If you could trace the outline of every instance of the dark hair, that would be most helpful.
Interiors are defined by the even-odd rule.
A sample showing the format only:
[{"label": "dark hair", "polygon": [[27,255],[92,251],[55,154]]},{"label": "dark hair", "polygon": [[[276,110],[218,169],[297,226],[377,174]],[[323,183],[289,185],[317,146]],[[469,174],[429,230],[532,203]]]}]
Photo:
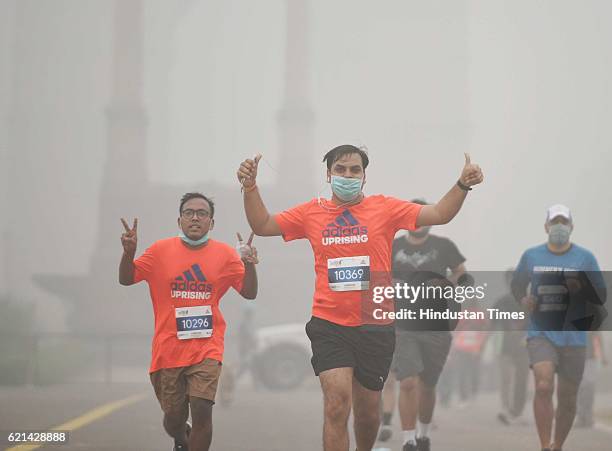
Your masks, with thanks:
[{"label": "dark hair", "polygon": [[416,198],[411,201],[411,202],[416,204],[423,205],[429,205],[427,201],[422,198]]},{"label": "dark hair", "polygon": [[362,160],[363,168],[364,169],[369,165],[369,159],[366,151],[362,149],[352,145],[339,145],[326,153],[322,161],[326,162],[328,170],[331,170],[332,165],[341,158],[346,155],[355,154],[359,154]]},{"label": "dark hair", "polygon": [[183,195],[180,202],[179,214],[182,214],[184,204],[188,201],[192,199],[200,198],[204,200],[209,204],[210,210],[210,218],[212,219],[214,216],[214,204],[212,200],[204,195],[198,192],[190,192]]}]

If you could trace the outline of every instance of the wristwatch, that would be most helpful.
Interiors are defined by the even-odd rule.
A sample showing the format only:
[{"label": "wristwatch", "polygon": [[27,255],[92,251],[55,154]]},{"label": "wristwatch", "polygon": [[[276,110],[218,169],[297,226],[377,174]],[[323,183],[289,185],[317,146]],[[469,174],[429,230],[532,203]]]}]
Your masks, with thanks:
[{"label": "wristwatch", "polygon": [[462,190],[467,192],[472,190],[472,188],[468,186],[463,184],[459,179],[457,182],[457,186]]}]

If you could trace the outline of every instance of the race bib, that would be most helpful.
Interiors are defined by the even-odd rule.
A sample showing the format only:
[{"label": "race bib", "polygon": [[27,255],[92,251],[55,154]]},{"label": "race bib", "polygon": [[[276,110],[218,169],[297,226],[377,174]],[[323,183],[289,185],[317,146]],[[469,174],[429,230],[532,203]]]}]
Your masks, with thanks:
[{"label": "race bib", "polygon": [[187,307],[175,308],[177,332],[178,339],[210,338],[213,333],[213,318],[211,306],[194,306],[192,307]]},{"label": "race bib", "polygon": [[541,285],[537,287],[538,302],[538,311],[543,312],[558,312],[567,310],[569,301],[568,296],[568,291],[566,287],[562,285]]},{"label": "race bib", "polygon": [[369,289],[370,283],[370,256],[358,256],[356,257],[344,257],[332,259],[328,259],[328,280],[330,289],[334,291],[356,291]]}]

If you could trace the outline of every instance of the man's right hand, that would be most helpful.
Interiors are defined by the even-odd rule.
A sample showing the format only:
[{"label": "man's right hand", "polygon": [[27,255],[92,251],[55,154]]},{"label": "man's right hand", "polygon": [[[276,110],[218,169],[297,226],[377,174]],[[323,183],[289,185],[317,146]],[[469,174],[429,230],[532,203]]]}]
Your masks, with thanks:
[{"label": "man's right hand", "polygon": [[523,307],[529,312],[533,312],[535,308],[536,304],[536,300],[534,296],[530,295],[523,297],[520,302]]},{"label": "man's right hand", "polygon": [[132,228],[129,227],[125,219],[121,218],[121,221],[125,230],[121,237],[121,242],[125,253],[133,257],[135,255],[137,246],[137,231],[138,219],[135,217]]},{"label": "man's right hand", "polygon": [[261,154],[257,154],[254,159],[247,159],[242,162],[237,172],[237,176],[239,181],[243,187],[248,189],[252,187],[256,184],[256,180],[258,164],[262,156]]}]

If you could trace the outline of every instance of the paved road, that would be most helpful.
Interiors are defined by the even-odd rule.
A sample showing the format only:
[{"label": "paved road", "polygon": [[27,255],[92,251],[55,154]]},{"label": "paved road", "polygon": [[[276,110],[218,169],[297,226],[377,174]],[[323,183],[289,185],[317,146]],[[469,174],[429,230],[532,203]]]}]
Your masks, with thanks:
[{"label": "paved road", "polygon": [[[131,450],[166,451],[171,449],[171,442],[161,429],[161,414],[150,387],[144,384],[117,384],[109,387],[97,385],[77,385],[40,388],[0,388],[0,430],[23,429],[44,429],[59,425],[107,403],[141,393],[146,395],[142,400],[116,410],[72,432],[69,445],[61,447],[45,446],[41,450]],[[254,391],[248,386],[239,387],[233,404],[227,408],[219,404],[215,407],[213,451],[314,451],[322,449],[320,444],[322,403],[318,387],[313,383],[299,391],[283,393],[263,391]],[[437,413],[437,428],[431,433],[435,451],[520,451],[538,450],[533,423],[530,418],[524,426],[503,427],[496,420],[497,398],[492,395],[484,395],[475,403],[464,409],[440,409]],[[612,433],[600,430],[574,430],[566,447],[566,451],[602,451],[611,449]],[[399,441],[400,433],[396,433],[395,439],[388,447],[394,451],[400,450]]]}]

